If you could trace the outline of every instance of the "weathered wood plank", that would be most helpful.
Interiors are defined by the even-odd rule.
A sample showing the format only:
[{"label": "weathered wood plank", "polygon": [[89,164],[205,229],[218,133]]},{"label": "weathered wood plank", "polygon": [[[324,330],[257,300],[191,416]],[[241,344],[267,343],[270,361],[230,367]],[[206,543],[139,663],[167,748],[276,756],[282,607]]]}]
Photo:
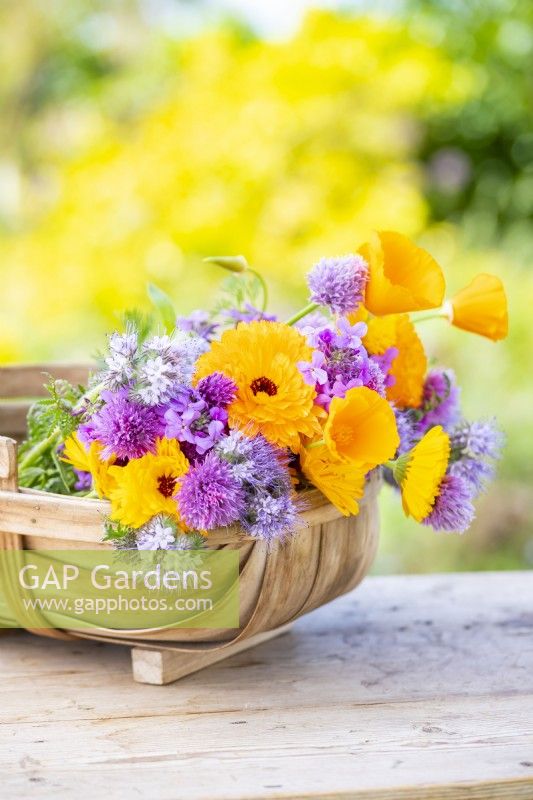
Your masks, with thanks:
[{"label": "weathered wood plank", "polygon": [[[0,722],[17,723],[58,718],[62,720],[120,716],[132,696],[138,715],[212,712],[265,708],[265,698],[272,712],[289,707],[337,706],[349,707],[453,697],[515,695],[533,696],[533,584],[531,572],[377,578],[367,579],[358,590],[295,622],[292,632],[157,693],[142,687],[133,695],[126,649],[77,641],[53,644],[21,634],[13,634],[4,642],[0,666]],[[80,708],[73,708],[67,686],[74,687]],[[240,677],[236,681],[234,665]]]},{"label": "weathered wood plank", "polygon": [[14,365],[0,366],[0,398],[34,398],[47,395],[44,387],[49,375],[58,379],[64,379],[75,385],[87,383],[89,373],[92,367],[88,364],[56,363],[46,363],[30,365]]}]

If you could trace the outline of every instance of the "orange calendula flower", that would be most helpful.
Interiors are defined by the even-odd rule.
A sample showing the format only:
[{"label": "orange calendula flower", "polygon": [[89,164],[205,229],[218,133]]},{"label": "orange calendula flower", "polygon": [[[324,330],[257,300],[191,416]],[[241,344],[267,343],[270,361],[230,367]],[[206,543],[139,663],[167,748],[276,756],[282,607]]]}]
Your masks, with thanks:
[{"label": "orange calendula flower", "polygon": [[138,528],[154,516],[161,513],[169,514],[179,519],[178,505],[174,498],[179,489],[181,479],[189,469],[189,462],[183,454],[177,441],[164,438],[157,441],[155,454],[149,452],[140,458],[130,460],[125,467],[112,466],[110,472],[115,479],[116,485],[110,496],[112,507],[111,519],[132,527]]},{"label": "orange calendula flower", "polygon": [[358,514],[359,510],[358,500],[363,496],[365,488],[365,477],[367,470],[363,465],[345,462],[333,459],[325,444],[310,448],[302,448],[300,455],[300,462],[303,473],[310,482],[319,489],[338,510],[345,516]]},{"label": "orange calendula flower", "polygon": [[484,273],[480,273],[472,280],[470,284],[457,293],[447,304],[451,311],[450,320],[453,325],[461,329],[479,334],[495,341],[505,338],[508,332],[508,314],[506,294],[501,280],[496,276]]},{"label": "orange calendula flower", "polygon": [[116,486],[114,478],[110,472],[110,468],[114,462],[114,458],[105,461],[100,457],[104,445],[94,440],[87,450],[75,432],[65,440],[63,453],[61,460],[80,470],[91,474],[94,489],[100,498],[109,498],[111,492]]},{"label": "orange calendula flower", "polygon": [[445,281],[441,268],[429,253],[416,245],[402,234],[389,231],[379,231],[358,251],[369,263],[369,279],[367,284],[364,305],[372,313],[379,316],[388,314],[435,308],[442,306],[445,289]]},{"label": "orange calendula flower", "polygon": [[221,372],[234,381],[238,389],[236,397],[228,408],[230,427],[241,427],[251,435],[260,433],[269,441],[281,447],[288,447],[297,452],[300,446],[300,435],[312,438],[321,430],[316,416],[321,412],[314,404],[316,393],[314,387],[306,383],[297,365],[302,361],[307,362],[311,360],[312,352],[303,335],[293,328],[282,323],[258,321],[249,323],[240,323],[236,329],[226,331],[219,342],[213,342],[209,351],[199,358],[195,378],[195,382],[214,372]]},{"label": "orange calendula flower", "polygon": [[438,495],[441,482],[446,472],[450,451],[450,439],[441,426],[435,426],[429,430],[410,452],[403,455],[398,458],[393,468],[393,474],[401,490],[404,513],[419,522],[426,518],[430,512]]},{"label": "orange calendula flower", "polygon": [[366,471],[375,466],[393,458],[399,444],[399,438],[394,413],[388,402],[374,391],[366,387],[356,387],[349,390],[343,398],[334,397],[330,406],[329,415],[324,428],[324,440],[332,457],[345,462],[355,462],[366,467]]},{"label": "orange calendula flower", "polygon": [[398,354],[392,363],[390,374],[394,377],[395,383],[386,389],[387,399],[396,403],[399,408],[418,407],[422,400],[424,380],[427,370],[427,360],[422,343],[416,332],[415,328],[407,314],[401,314],[371,319],[368,324],[368,331],[363,340],[364,346],[371,355],[383,355],[390,347],[394,347],[398,350]]}]

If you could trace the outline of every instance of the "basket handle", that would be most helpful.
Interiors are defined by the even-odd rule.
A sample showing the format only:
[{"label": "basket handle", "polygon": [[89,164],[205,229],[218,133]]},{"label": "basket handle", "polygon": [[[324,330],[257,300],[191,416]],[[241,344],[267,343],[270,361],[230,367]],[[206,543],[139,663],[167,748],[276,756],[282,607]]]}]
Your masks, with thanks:
[{"label": "basket handle", "polygon": [[7,491],[18,491],[17,451],[17,445],[15,440],[0,435],[0,489]]}]

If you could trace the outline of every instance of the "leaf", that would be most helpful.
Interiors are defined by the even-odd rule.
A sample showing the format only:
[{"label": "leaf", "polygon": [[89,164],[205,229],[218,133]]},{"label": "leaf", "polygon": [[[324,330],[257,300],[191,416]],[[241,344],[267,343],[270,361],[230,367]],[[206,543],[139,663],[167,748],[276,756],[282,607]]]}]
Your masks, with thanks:
[{"label": "leaf", "polygon": [[176,312],[172,301],[166,293],[155,284],[149,283],[147,287],[148,296],[159,313],[166,331],[168,334],[172,332],[176,326]]}]

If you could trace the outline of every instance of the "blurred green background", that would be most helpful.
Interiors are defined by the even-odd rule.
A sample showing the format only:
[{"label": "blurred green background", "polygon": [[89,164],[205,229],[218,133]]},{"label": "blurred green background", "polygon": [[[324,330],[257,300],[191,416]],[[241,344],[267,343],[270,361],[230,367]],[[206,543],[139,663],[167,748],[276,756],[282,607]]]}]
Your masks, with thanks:
[{"label": "blurred green background", "polygon": [[0,361],[88,359],[124,308],[147,305],[145,290],[148,279],[162,285],[183,312],[212,302],[220,274],[201,262],[205,255],[241,252],[267,276],[276,309],[285,312],[305,301],[304,272],[322,255],[353,251],[374,227],[399,229],[430,249],[444,267],[452,293],[479,271],[495,272],[505,281],[510,299],[511,327],[509,339],[496,345],[431,321],[420,330],[434,360],[454,367],[463,387],[463,405],[468,416],[498,416],[509,440],[497,482],[478,505],[478,518],[466,537],[438,536],[405,520],[391,489],[382,492],[383,538],[377,572],[518,568],[533,565],[532,459],[533,251],[533,4],[528,0],[414,0],[379,2],[281,2],[145,0],[9,0],[0,5]]}]

